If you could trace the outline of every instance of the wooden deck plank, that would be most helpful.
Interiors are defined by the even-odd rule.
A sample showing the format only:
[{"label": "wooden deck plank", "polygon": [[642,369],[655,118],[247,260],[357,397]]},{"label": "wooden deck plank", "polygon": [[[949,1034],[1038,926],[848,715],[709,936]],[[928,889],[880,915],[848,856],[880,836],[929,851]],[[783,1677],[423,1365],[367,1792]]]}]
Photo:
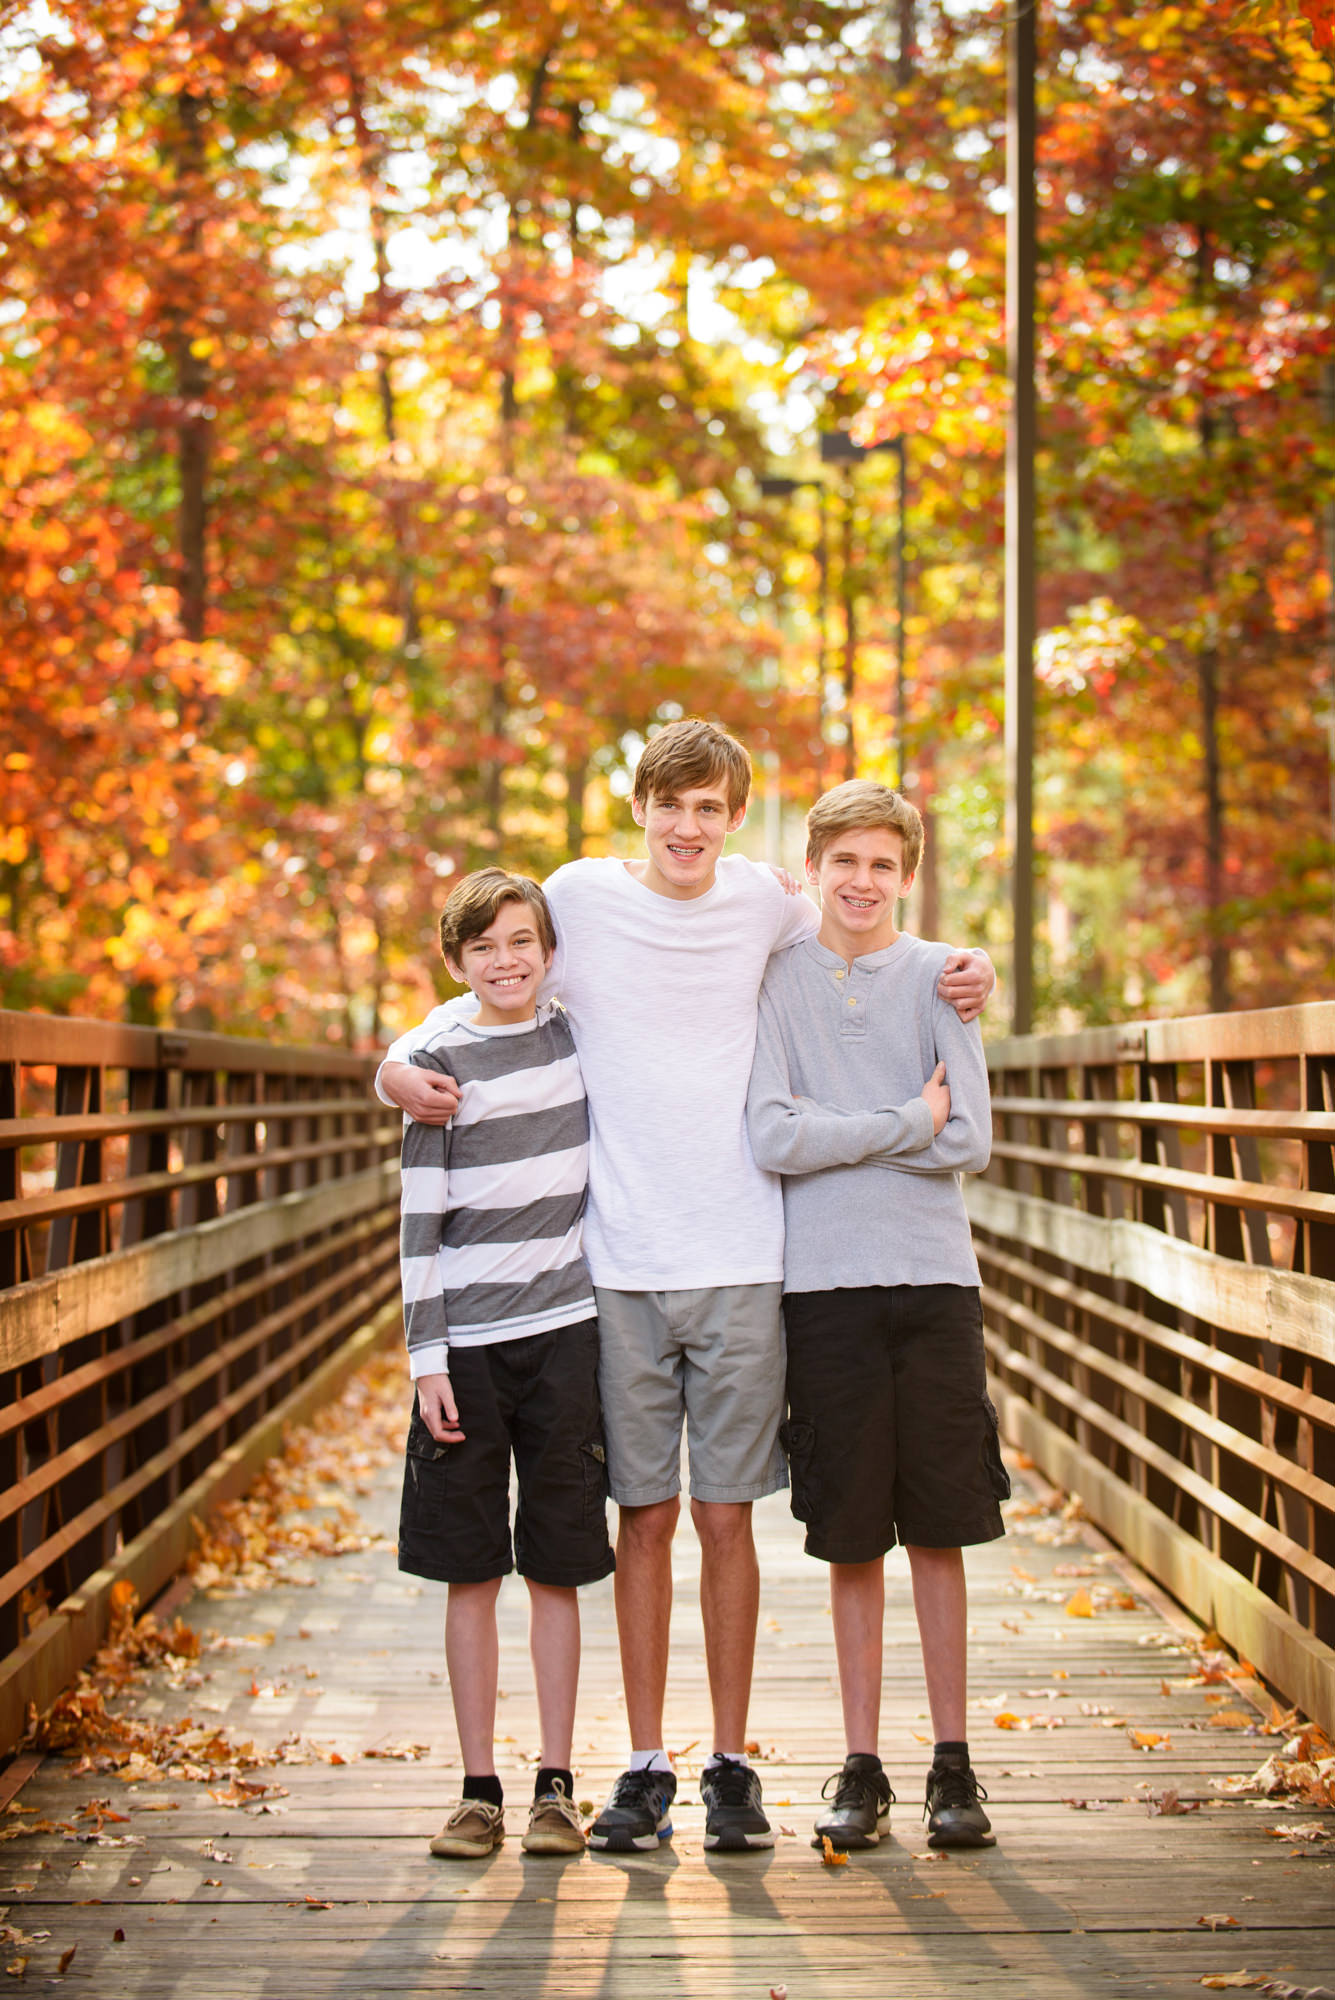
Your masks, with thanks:
[{"label": "wooden deck plank", "polygon": [[[537,1734],[519,1584],[502,1591],[501,1757],[512,1838],[484,1864],[440,1864],[425,1849],[458,1782],[440,1644],[442,1594],[398,1575],[387,1549],[308,1566],[313,1586],[191,1600],[183,1615],[211,1639],[197,1684],[174,1688],[153,1676],[132,1707],[144,1717],[216,1723],[268,1747],[294,1733],[349,1760],[279,1764],[257,1774],[285,1788],[261,1809],[226,1810],[202,1786],[173,1780],[132,1785],[49,1758],[25,1783],[4,1831],[38,1814],[74,1829],[5,1840],[0,1855],[5,1922],[38,1941],[5,1943],[4,1964],[27,1958],[26,1984],[47,1984],[72,1945],[66,1981],[105,2000],[443,1993],[568,1996],[568,2000],[730,2000],[786,1985],[790,2000],[934,1999],[985,1992],[994,2000],[1119,2000],[1119,1995],[1198,1995],[1202,1978],[1249,1968],[1304,1988],[1335,1982],[1335,1838],[1310,1844],[1276,1836],[1318,1815],[1220,1793],[1210,1781],[1254,1770],[1277,1745],[1236,1686],[1194,1686],[1185,1621],[1165,1622],[1159,1595],[1078,1525],[1019,1509],[1006,1542],[971,1554],[971,1742],[1000,1840],[994,1851],[938,1857],[927,1852],[919,1811],[930,1736],[903,1558],[892,1559],[883,1740],[898,1799],[890,1842],[833,1870],[809,1844],[819,1787],[840,1756],[825,1571],[806,1558],[782,1497],[757,1509],[764,1595],[752,1729],[778,1842],[770,1855],[706,1856],[697,1777],[709,1727],[690,1526],[680,1536],[667,1733],[682,1775],[674,1842],[656,1855],[538,1860],[518,1847]],[[576,1756],[579,1795],[597,1801],[624,1759],[625,1739],[609,1584],[584,1593],[586,1637]],[[369,1512],[386,1537],[394,1532],[398,1472],[386,1469]],[[80,1810],[99,1797],[124,1815],[89,1841]],[[1151,1817],[1145,1804],[1168,1789],[1199,1811]],[[1068,1616],[1065,1603],[1080,1588],[1101,1604],[1093,1618]],[[426,1746],[416,1761],[364,1755],[409,1744]],[[1132,1747],[1132,1728],[1166,1737],[1152,1752]],[[999,1729],[1000,1713],[1059,1725]],[[1133,1606],[1102,1602],[1133,1578]],[[1218,1726],[1223,1711],[1249,1718],[1243,1728]]]}]

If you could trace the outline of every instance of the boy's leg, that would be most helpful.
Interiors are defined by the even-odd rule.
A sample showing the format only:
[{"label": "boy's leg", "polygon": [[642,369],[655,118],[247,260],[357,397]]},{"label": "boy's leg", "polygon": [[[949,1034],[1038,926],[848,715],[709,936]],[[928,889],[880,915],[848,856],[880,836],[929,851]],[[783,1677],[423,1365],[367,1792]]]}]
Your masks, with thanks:
[{"label": "boy's leg", "polygon": [[530,1596],[530,1647],[539,1712],[541,1742],[540,1765],[535,1782],[535,1792],[522,1845],[528,1853],[560,1855],[583,1852],[585,1841],[570,1768],[580,1653],[580,1618],[576,1588],[544,1585],[527,1579]]},{"label": "boy's leg", "polygon": [[672,1295],[682,1346],[693,1519],[701,1545],[701,1607],[712,1709],[713,1749],[701,1775],[701,1795],[706,1808],[705,1849],[742,1852],[772,1847],[774,1834],[763,1810],[761,1780],[748,1764],[745,1748],[759,1606],[759,1574],[752,1529],[752,1502],[785,1484],[778,1437],[783,1391],[783,1336],[778,1282],[683,1291]]},{"label": "boy's leg", "polygon": [[530,1598],[530,1644],[539,1716],[542,1766],[566,1769],[570,1766],[581,1648],[580,1617],[576,1589],[538,1584],[531,1580],[526,1580]]},{"label": "boy's leg", "polygon": [[944,1285],[898,1288],[896,1353],[899,1385],[897,1523],[910,1560],[915,1605],[936,1744],[926,1786],[927,1843],[934,1848],[994,1845],[982,1789],[971,1770],[967,1737],[967,1605],[963,1547],[998,1537],[1004,1532],[999,1503],[1010,1489],[998,1447],[995,1414],[987,1397],[981,1306],[976,1289]]},{"label": "boy's leg", "polygon": [[940,1549],[909,1545],[907,1549],[929,1706],[936,1741],[963,1741],[967,1733],[967,1593],[962,1549]]},{"label": "boy's leg", "polygon": [[878,1755],[882,1675],[885,1592],[883,1557],[860,1564],[831,1563],[830,1570],[831,1609],[847,1755]]},{"label": "boy's leg", "polygon": [[465,1776],[495,1774],[494,1744],[498,1673],[498,1637],[495,1610],[501,1580],[496,1578],[481,1583],[449,1585],[445,1625],[446,1666]]},{"label": "boy's leg", "polygon": [[751,1503],[706,1502],[692,1499],[691,1511],[701,1548],[700,1600],[712,1713],[714,1751],[732,1755],[744,1750],[759,1609],[759,1572],[753,1536]]},{"label": "boy's leg", "polygon": [[871,1849],[886,1835],[893,1795],[878,1753],[884,1613],[884,1553],[894,1545],[894,1386],[887,1299],[884,1287],[789,1295],[785,1302],[789,1415],[783,1434],[790,1462],[793,1513],[807,1523],[806,1550],[830,1565],[831,1608],[846,1746],[845,1761],[822,1788],[827,1805],[813,1828],[813,1845],[843,1852]]},{"label": "boy's leg", "polygon": [[504,1835],[503,1797],[494,1762],[494,1736],[498,1678],[498,1639],[495,1609],[501,1581],[499,1577],[482,1582],[449,1585],[445,1623],[445,1647],[447,1670],[464,1771],[461,1802],[452,1809],[441,1832],[430,1841],[431,1853],[443,1859],[482,1859],[500,1845]]},{"label": "boy's leg", "polygon": [[619,1650],[632,1752],[649,1752],[663,1747],[663,1718],[669,1650],[669,1629],[673,1593],[671,1551],[680,1509],[679,1497],[645,1506],[622,1506],[619,1515],[614,1593]]}]

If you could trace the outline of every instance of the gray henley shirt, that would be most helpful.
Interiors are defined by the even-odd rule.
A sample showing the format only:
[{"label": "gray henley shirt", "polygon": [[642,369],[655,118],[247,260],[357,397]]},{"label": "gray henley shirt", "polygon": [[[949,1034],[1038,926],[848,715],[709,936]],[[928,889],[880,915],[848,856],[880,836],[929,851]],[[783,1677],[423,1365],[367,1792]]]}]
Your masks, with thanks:
[{"label": "gray henley shirt", "polygon": [[[759,1165],[783,1176],[786,1293],[882,1285],[980,1282],[961,1186],[961,1173],[981,1171],[988,1162],[991,1139],[990,1093],[979,1025],[965,1025],[935,991],[950,946],[901,934],[889,948],[847,962],[812,937],[772,956],[760,993],[758,1040],[746,1111],[752,1147]],[[945,1061],[952,1115],[934,1138],[930,1112],[920,1093],[938,1061]]]}]

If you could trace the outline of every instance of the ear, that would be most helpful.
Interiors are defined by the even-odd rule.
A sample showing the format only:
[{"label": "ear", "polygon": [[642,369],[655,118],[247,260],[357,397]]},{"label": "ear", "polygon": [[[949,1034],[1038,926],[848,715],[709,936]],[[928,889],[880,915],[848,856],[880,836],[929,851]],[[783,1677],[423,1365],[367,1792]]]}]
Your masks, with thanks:
[{"label": "ear", "polygon": [[815,860],[808,856],[805,861],[805,871],[807,879],[813,886],[818,886],[819,873],[818,866]]},{"label": "ear", "polygon": [[745,820],[747,808],[745,804],[728,820],[727,832],[731,833],[739,829]]},{"label": "ear", "polygon": [[901,898],[907,897],[912,890],[916,877],[916,870],[902,879],[899,894]]},{"label": "ear", "polygon": [[445,966],[450,977],[458,984],[467,985],[466,976],[461,966],[447,955],[443,954]]},{"label": "ear", "polygon": [[644,827],[646,823],[646,815],[645,804],[637,796],[632,796],[631,805],[632,817],[637,825]]}]

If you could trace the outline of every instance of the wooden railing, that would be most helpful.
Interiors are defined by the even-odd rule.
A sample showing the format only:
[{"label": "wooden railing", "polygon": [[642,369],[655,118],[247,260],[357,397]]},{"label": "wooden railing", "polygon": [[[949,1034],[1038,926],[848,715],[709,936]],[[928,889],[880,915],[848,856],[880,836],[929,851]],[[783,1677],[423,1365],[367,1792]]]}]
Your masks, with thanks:
[{"label": "wooden railing", "polygon": [[398,1119],[374,1101],[371,1060],[332,1051],[0,1012],[0,1752],[17,1739],[28,1702],[45,1705],[102,1639],[112,1585],[127,1577],[146,1602],[188,1553],[191,1513],[241,1486],[279,1441],[282,1423],[323,1393],[397,1309]]},{"label": "wooden railing", "polygon": [[1310,1717],[1335,1730],[1335,1005],[1325,1004],[1011,1040],[989,1047],[994,1119],[993,1164],[967,1191],[983,1277],[990,1366],[1005,1430],[1057,1484],[1079,1493],[1087,1513]]}]

